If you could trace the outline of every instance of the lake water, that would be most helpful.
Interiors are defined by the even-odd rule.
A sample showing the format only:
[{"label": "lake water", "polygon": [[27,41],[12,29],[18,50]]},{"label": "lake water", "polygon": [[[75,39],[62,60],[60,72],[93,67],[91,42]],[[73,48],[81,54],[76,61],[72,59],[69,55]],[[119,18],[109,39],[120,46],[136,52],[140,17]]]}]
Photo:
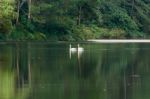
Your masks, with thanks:
[{"label": "lake water", "polygon": [[[150,99],[150,43],[145,44],[143,43],[139,44],[129,43],[123,44],[119,43],[115,44],[88,43],[80,43],[80,46],[84,48],[84,52],[69,52],[69,43],[44,43],[12,43],[0,44],[0,99]],[[78,43],[72,43],[72,47],[76,47]]]}]

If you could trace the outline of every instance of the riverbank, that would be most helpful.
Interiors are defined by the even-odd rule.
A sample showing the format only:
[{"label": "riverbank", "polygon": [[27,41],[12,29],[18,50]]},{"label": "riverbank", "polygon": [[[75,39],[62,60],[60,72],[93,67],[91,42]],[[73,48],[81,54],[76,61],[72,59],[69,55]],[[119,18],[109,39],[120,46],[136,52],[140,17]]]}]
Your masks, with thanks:
[{"label": "riverbank", "polygon": [[89,39],[91,40],[87,40],[87,41],[99,43],[150,43],[150,39],[100,39],[102,40],[96,39]]}]

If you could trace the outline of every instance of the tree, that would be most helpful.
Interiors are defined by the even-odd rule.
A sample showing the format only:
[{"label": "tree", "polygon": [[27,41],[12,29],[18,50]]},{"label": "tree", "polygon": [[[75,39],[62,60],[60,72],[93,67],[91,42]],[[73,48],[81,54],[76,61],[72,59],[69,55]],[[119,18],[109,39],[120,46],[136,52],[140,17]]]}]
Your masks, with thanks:
[{"label": "tree", "polygon": [[16,24],[20,23],[19,22],[20,12],[20,3],[21,5],[20,0],[15,1],[17,2],[17,11],[16,20]]},{"label": "tree", "polygon": [[32,7],[31,1],[33,0],[28,0],[28,18],[30,21],[31,17],[31,5]]},{"label": "tree", "polygon": [[[133,33],[133,30],[141,34],[149,33],[150,31],[149,25],[150,23],[150,18],[149,20],[150,12],[150,4],[149,0],[0,0],[0,32],[2,33],[6,33],[11,32],[6,26],[12,27],[12,23],[13,25],[13,33],[20,36],[21,39],[28,38],[29,34],[31,38],[35,38],[34,35],[41,34],[39,35],[43,34],[48,37],[52,38],[52,35],[59,39],[59,37],[61,38],[66,36],[74,38],[74,31],[82,31],[87,29],[93,31],[92,27],[101,28],[114,29],[118,28],[126,31],[127,33],[132,31]],[[97,32],[93,32],[94,35]],[[78,29],[80,30],[75,30]]]},{"label": "tree", "polygon": [[11,18],[12,19],[15,6],[14,7],[15,3],[15,0],[1,0],[0,3],[0,18]]},{"label": "tree", "polygon": [[0,38],[8,38],[8,36],[10,33],[12,29],[12,19],[14,19],[15,15],[14,8],[15,10],[15,1],[13,0],[1,0],[0,3]]}]

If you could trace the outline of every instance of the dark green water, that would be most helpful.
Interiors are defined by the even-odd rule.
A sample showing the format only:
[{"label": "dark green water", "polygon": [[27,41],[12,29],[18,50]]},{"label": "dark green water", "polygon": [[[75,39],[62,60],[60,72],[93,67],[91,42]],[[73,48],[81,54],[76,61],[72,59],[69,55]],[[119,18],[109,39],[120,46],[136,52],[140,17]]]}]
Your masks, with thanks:
[{"label": "dark green water", "polygon": [[[73,53],[70,57],[69,52],[69,43],[16,43],[12,44],[0,44],[0,99],[150,99],[150,44],[107,44],[81,43],[80,46],[84,47],[84,52],[79,55],[79,53]],[[78,46],[74,42],[73,47]]]}]

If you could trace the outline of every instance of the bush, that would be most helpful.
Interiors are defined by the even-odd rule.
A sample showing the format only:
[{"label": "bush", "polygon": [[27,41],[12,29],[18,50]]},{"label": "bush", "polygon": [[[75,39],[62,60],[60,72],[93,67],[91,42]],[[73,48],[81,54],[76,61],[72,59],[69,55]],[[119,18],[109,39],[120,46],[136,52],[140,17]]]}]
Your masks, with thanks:
[{"label": "bush", "polygon": [[45,40],[46,39],[46,35],[44,33],[36,32],[33,33],[26,30],[22,28],[15,28],[11,34],[10,37],[10,39],[15,40]]},{"label": "bush", "polygon": [[75,39],[71,36],[73,35],[61,35],[63,36],[59,36],[58,39],[60,41],[75,41]]},{"label": "bush", "polygon": [[1,20],[0,25],[0,39],[8,39],[8,37],[12,31],[13,28],[12,25],[11,21],[9,20],[0,19]]},{"label": "bush", "polygon": [[30,40],[34,39],[34,35],[26,30],[22,29],[18,29],[17,27],[17,29],[15,28],[11,34],[9,38],[13,40]]},{"label": "bush", "polygon": [[33,34],[33,39],[36,40],[46,40],[47,38],[45,34],[43,33],[37,32]]},{"label": "bush", "polygon": [[101,26],[101,28],[97,26],[93,25],[91,26],[87,26],[81,25],[83,26],[74,29],[73,34],[73,38],[74,36],[76,40],[80,40],[95,39],[121,39],[125,38],[127,33],[123,30],[119,28],[112,29],[102,28]]},{"label": "bush", "polygon": [[122,39],[126,37],[126,32],[124,30],[120,29],[112,29],[112,31],[111,29],[109,33],[110,37],[110,38],[115,39]]},{"label": "bush", "polygon": [[94,34],[95,32],[95,38],[100,39],[118,39],[125,38],[127,33],[123,30],[118,28],[114,29],[109,29],[105,28],[95,27],[94,30],[95,28],[94,32],[95,30]]},{"label": "bush", "polygon": [[92,28],[94,27],[92,27],[81,25],[79,28],[79,26],[73,29],[73,34],[72,34],[75,39],[77,40],[81,40],[94,39],[96,37],[95,33],[96,31]]},{"label": "bush", "polygon": [[96,27],[95,31],[96,29],[95,34],[96,32],[96,38],[99,39],[101,38],[104,39],[102,38],[107,39],[109,38],[109,30],[105,28],[102,28]]},{"label": "bush", "polygon": [[146,38],[145,35],[146,37],[145,33],[137,31],[130,31],[128,32],[131,38],[137,38],[135,39],[140,38]]}]

